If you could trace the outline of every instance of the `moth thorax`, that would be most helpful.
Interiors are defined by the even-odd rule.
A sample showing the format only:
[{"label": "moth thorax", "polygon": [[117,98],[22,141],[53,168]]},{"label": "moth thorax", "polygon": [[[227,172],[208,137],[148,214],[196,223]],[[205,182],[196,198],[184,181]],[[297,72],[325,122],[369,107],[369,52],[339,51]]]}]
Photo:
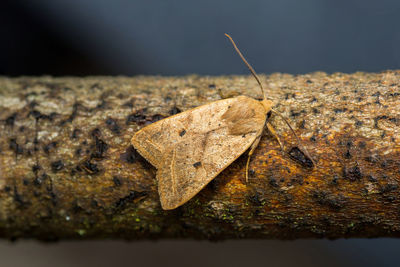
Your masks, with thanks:
[{"label": "moth thorax", "polygon": [[267,99],[262,99],[264,100],[260,101],[263,106],[265,110],[265,113],[268,113],[271,109],[273,105],[273,102]]}]

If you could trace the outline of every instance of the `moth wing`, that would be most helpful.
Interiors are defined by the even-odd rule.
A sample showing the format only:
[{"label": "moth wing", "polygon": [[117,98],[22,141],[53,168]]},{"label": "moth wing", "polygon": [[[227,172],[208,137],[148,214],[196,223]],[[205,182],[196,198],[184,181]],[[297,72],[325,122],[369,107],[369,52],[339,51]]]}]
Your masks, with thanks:
[{"label": "moth wing", "polygon": [[[222,126],[221,117],[234,102],[238,101],[238,98],[229,98],[223,100],[215,101],[198,107],[175,115],[164,119],[149,125],[136,132],[131,141],[132,145],[137,149],[139,153],[158,169],[162,164],[162,159],[164,154],[169,148],[173,147],[178,143],[188,138],[193,140],[193,134],[207,132],[208,130],[218,128]],[[247,97],[249,99],[254,100]]]},{"label": "moth wing", "polygon": [[[229,134],[229,127],[222,127],[203,134],[197,134],[178,143],[167,151],[164,155],[163,162],[157,172],[158,188],[160,199],[163,209],[173,209],[183,204],[189,200],[210,182],[215,177],[248,149],[255,140],[257,133],[251,132],[244,135],[235,135]],[[262,123],[259,127],[263,127]]]}]

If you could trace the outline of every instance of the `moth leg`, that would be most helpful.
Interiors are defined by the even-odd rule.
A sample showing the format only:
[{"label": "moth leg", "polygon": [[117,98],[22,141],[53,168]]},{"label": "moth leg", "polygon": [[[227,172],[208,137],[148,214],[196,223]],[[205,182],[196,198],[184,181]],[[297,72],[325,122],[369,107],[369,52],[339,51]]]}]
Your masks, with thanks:
[{"label": "moth leg", "polygon": [[248,174],[250,159],[252,154],[253,154],[259,143],[262,135],[262,130],[263,132],[262,128],[258,133],[256,138],[252,145],[251,144],[251,148],[249,152],[247,161],[246,166],[246,183],[248,183]]},{"label": "moth leg", "polygon": [[282,151],[284,151],[284,149],[279,137],[276,132],[276,131],[273,127],[268,121],[266,124],[266,125],[269,131],[272,135],[278,142]]}]

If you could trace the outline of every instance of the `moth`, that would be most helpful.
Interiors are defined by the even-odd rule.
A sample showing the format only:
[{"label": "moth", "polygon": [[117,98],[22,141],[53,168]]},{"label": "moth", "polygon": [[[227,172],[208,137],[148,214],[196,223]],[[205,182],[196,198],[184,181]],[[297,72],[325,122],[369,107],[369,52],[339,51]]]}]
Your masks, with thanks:
[{"label": "moth", "polygon": [[243,95],[237,97],[225,99],[209,103],[164,119],[149,125],[136,132],[131,141],[136,150],[157,169],[158,189],[161,205],[164,210],[175,209],[188,201],[207,185],[213,179],[241,155],[249,149],[246,167],[246,183],[248,179],[248,173],[250,158],[258,145],[265,128],[276,138],[282,149],[282,145],[274,129],[268,120],[271,113],[280,115],[289,126],[293,133],[293,129],[284,117],[272,109],[273,103],[267,99],[266,93],[254,70],[246,60],[230,36],[226,34],[236,51],[253,75],[258,83],[263,94],[263,100],[259,101]]}]

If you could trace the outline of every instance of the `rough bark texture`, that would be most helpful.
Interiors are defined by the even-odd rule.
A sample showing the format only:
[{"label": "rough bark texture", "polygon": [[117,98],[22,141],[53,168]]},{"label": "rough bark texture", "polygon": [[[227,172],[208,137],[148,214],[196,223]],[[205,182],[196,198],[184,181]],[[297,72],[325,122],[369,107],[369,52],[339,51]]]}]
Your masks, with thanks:
[{"label": "rough bark texture", "polygon": [[213,239],[238,238],[266,238],[287,239],[313,237],[322,238],[400,236],[400,71],[389,71],[380,73],[331,74],[317,73],[295,76],[284,74],[261,76],[276,110],[288,118],[303,144],[307,148],[317,166],[309,168],[306,158],[293,147],[297,146],[295,138],[280,118],[274,115],[270,118],[285,146],[285,152],[281,151],[276,140],[268,134],[264,136],[251,161],[250,181],[246,185],[244,169],[247,155],[238,159],[189,202],[176,210],[163,211],[160,206],[155,177],[156,169],[137,154],[130,144],[132,134],[143,126],[181,111],[216,100],[242,94],[254,97],[261,97],[257,84],[250,76],[204,77],[200,76],[168,77],[20,78],[0,78],[0,237],[13,239],[22,237],[48,240],[72,238],[113,238],[136,239],[187,237]]}]

